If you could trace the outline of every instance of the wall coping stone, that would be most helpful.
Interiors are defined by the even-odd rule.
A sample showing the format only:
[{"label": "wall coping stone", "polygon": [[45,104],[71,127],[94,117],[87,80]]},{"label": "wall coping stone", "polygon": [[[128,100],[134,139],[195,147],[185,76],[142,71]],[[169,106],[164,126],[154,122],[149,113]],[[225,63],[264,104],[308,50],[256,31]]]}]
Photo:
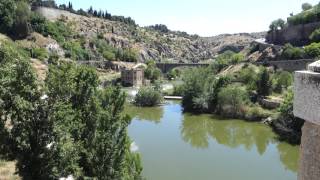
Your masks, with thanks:
[{"label": "wall coping stone", "polygon": [[318,61],[313,63],[308,66],[308,70],[302,71],[295,71],[294,98],[294,115],[309,122],[320,125],[320,61]]}]

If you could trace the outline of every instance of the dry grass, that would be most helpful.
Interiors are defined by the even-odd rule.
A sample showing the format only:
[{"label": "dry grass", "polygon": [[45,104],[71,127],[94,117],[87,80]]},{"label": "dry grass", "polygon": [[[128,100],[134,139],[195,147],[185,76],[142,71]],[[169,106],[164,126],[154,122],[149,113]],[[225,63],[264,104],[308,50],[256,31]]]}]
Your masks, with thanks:
[{"label": "dry grass", "polygon": [[33,68],[34,68],[38,78],[40,81],[44,81],[45,80],[48,69],[48,66],[46,64],[39,60],[35,59],[31,59],[31,64]]},{"label": "dry grass", "polygon": [[21,178],[19,176],[15,175],[15,162],[11,161],[4,161],[0,160],[0,180],[20,180]]}]

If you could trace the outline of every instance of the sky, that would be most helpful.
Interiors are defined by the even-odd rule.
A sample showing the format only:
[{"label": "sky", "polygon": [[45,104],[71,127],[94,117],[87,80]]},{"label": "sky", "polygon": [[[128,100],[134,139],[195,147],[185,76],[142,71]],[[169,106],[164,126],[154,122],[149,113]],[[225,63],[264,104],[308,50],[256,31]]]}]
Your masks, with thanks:
[{"label": "sky", "polygon": [[140,26],[145,26],[157,24],[163,24],[167,25],[169,29],[184,31],[190,34],[197,34],[201,36],[211,36],[228,33],[253,32],[267,31],[270,24],[273,20],[280,18],[286,19],[290,13],[297,13],[301,11],[301,5],[306,2],[314,5],[320,2],[318,0],[56,0],[57,4],[72,2],[74,9],[88,9],[91,5],[94,9],[101,10],[106,10],[113,15],[131,16]]}]

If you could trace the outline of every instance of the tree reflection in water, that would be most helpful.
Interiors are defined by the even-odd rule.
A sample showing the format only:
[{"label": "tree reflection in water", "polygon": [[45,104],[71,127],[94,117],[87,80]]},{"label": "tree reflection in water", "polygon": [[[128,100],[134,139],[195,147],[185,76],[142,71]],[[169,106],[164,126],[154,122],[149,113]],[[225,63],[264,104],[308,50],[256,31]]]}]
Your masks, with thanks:
[{"label": "tree reflection in water", "polygon": [[211,138],[218,143],[227,146],[231,148],[236,148],[240,146],[244,146],[247,151],[252,150],[253,147],[255,147],[260,155],[263,155],[266,151],[267,148],[270,143],[276,144],[280,155],[280,159],[285,167],[293,172],[297,172],[298,163],[297,159],[298,155],[297,147],[293,147],[285,143],[280,143],[275,139],[275,135],[269,127],[259,123],[247,122],[239,120],[225,120],[220,118],[216,116],[206,115],[198,115],[184,114],[181,130],[182,139],[194,147],[204,149],[209,147],[209,142]]},{"label": "tree reflection in water", "polygon": [[162,106],[152,107],[147,107],[141,108],[143,107],[137,107],[133,105],[129,104],[127,104],[125,108],[125,112],[129,115],[134,119],[137,119],[143,121],[149,121],[157,124],[160,123],[162,118],[163,118],[164,110]]}]

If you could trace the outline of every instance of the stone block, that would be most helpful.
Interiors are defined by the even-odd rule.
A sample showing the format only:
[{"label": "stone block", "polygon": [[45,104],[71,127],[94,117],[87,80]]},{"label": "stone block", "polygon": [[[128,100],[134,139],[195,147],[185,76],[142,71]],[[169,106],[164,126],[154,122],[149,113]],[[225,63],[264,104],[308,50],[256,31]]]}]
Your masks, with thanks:
[{"label": "stone block", "polygon": [[[320,73],[311,71],[298,71],[296,72],[295,72],[294,95],[294,115],[309,122],[319,125],[320,125]],[[310,66],[309,65],[309,69],[314,69],[314,67]]]}]

